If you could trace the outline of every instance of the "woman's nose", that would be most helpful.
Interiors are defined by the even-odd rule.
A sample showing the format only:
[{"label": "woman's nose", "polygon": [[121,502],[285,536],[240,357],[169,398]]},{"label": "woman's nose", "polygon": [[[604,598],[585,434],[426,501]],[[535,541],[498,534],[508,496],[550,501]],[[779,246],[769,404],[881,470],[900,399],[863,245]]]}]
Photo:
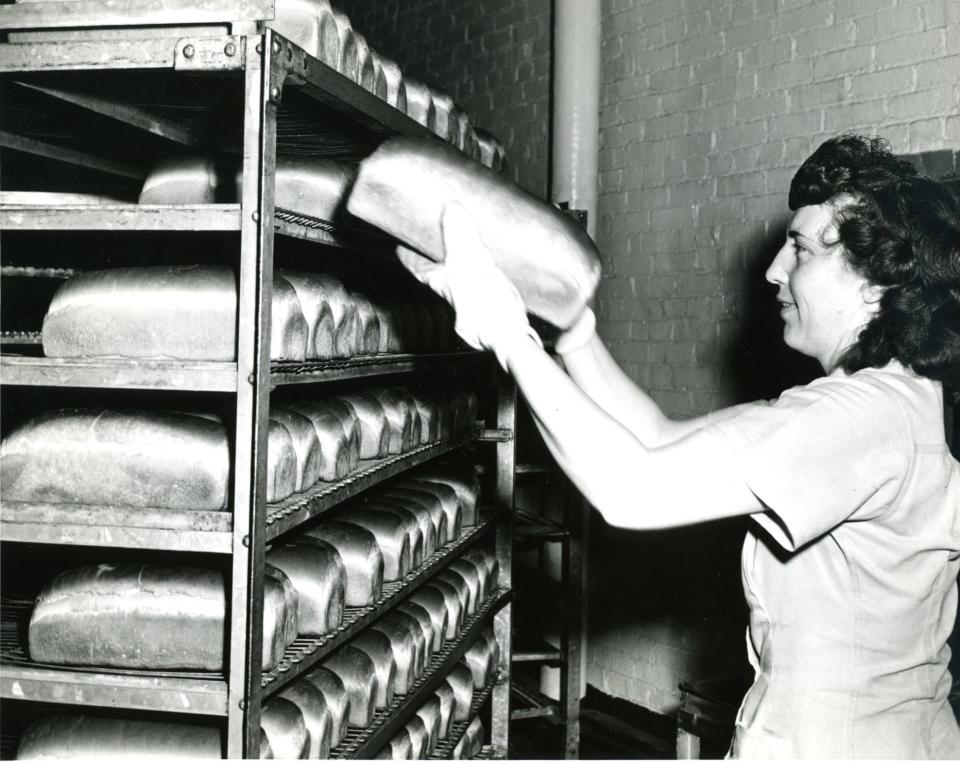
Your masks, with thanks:
[{"label": "woman's nose", "polygon": [[765,278],[770,284],[781,285],[786,283],[789,271],[789,259],[792,255],[792,244],[788,242],[778,251],[765,273]]}]

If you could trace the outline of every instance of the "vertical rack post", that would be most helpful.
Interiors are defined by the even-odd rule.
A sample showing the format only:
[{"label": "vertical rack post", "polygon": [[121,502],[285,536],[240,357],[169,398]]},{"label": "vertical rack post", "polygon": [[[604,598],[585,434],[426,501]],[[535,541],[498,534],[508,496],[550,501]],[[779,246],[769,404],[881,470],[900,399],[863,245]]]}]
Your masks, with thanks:
[{"label": "vertical rack post", "polygon": [[257,757],[259,744],[262,650],[262,620],[266,483],[267,418],[269,403],[270,328],[271,310],[276,106],[271,100],[271,38],[269,33],[245,37],[246,57],[244,92],[242,181],[238,308],[237,383],[233,488],[233,550],[231,580],[229,644],[227,758]]},{"label": "vertical rack post", "polygon": [[[513,509],[514,505],[516,456],[515,437],[496,443],[496,502],[498,506],[507,509],[505,517],[497,526],[495,540],[495,552],[500,568],[500,586],[512,588]],[[512,606],[509,602],[494,617],[494,632],[501,651],[496,683],[492,695],[491,726],[491,743],[497,755],[507,758],[509,751],[510,688],[512,641]],[[509,429],[515,435],[517,385],[510,376],[497,368],[497,429]]]}]

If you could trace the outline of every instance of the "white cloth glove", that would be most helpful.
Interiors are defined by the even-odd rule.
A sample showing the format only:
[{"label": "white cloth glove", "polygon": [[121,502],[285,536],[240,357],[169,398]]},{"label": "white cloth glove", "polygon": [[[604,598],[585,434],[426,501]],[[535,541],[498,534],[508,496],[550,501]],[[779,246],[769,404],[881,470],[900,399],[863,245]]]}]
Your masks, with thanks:
[{"label": "white cloth glove", "polygon": [[455,312],[455,331],[472,348],[493,350],[501,366],[506,369],[508,356],[530,336],[542,347],[540,339],[529,325],[523,300],[514,286],[494,263],[473,219],[461,205],[453,201],[445,206],[441,220],[445,259],[444,263],[436,263],[405,247],[398,247],[397,254],[402,263],[419,280],[449,302]]},{"label": "white cloth glove", "polygon": [[554,346],[556,353],[562,356],[570,354],[586,346],[594,335],[596,328],[596,317],[591,308],[587,306],[573,325],[558,336]]}]

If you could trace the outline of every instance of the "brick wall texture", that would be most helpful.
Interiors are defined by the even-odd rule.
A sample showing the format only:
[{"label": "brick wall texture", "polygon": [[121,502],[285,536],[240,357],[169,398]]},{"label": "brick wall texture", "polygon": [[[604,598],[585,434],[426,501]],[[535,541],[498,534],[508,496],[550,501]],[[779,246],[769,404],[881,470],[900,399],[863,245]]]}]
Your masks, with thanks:
[{"label": "brick wall texture", "polygon": [[355,28],[366,36],[374,48],[398,62],[404,72],[450,93],[456,102],[466,109],[474,124],[492,132],[507,146],[510,177],[520,185],[541,196],[546,196],[549,124],[550,29],[550,0],[344,0],[333,4],[348,13]]},{"label": "brick wall texture", "polygon": [[[780,322],[762,273],[782,239],[787,221],[786,192],[796,166],[825,138],[847,130],[882,135],[904,155],[960,148],[960,4],[953,0],[600,0],[603,16],[600,171],[597,240],[605,262],[597,306],[600,333],[624,368],[672,416],[686,416],[761,396],[768,397],[817,373],[815,367],[782,348]],[[745,616],[736,560],[744,525],[732,521],[654,534],[623,533],[596,520],[591,541],[589,683],[607,693],[667,714],[679,704],[678,681],[743,670]],[[547,193],[550,7],[546,0],[411,0],[407,2],[344,1],[343,6],[374,45],[416,75],[448,89],[474,116],[507,144],[515,180],[536,193]]]}]

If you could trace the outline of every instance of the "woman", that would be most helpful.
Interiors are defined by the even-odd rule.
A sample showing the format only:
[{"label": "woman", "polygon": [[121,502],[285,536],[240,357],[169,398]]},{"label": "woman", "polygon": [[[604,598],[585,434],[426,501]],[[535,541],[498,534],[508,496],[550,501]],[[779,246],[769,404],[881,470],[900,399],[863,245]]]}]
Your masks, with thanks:
[{"label": "woman", "polygon": [[775,401],[741,405],[683,422],[670,419],[620,370],[598,338],[590,310],[556,342],[565,372],[542,351],[515,289],[494,266],[470,217],[455,205],[444,212],[445,265],[424,267],[422,259],[400,251],[402,261],[455,306],[458,333],[473,347],[491,349],[517,381],[549,446],[562,468],[609,523],[631,529],[655,529],[738,515],[752,517],[742,554],[743,581],[750,611],[747,647],[756,677],[738,712],[732,757],[960,757],[960,733],[946,698],[951,684],[946,643],[954,622],[960,561],[960,466],[951,458],[944,440],[942,382],[960,382],[960,210],[947,190],[893,157],[879,139],[845,136],[825,142],[802,166],[791,183],[789,204],[794,213],[782,246],[765,275],[777,291],[787,345],[818,360],[826,374],[808,385],[787,390]]}]

